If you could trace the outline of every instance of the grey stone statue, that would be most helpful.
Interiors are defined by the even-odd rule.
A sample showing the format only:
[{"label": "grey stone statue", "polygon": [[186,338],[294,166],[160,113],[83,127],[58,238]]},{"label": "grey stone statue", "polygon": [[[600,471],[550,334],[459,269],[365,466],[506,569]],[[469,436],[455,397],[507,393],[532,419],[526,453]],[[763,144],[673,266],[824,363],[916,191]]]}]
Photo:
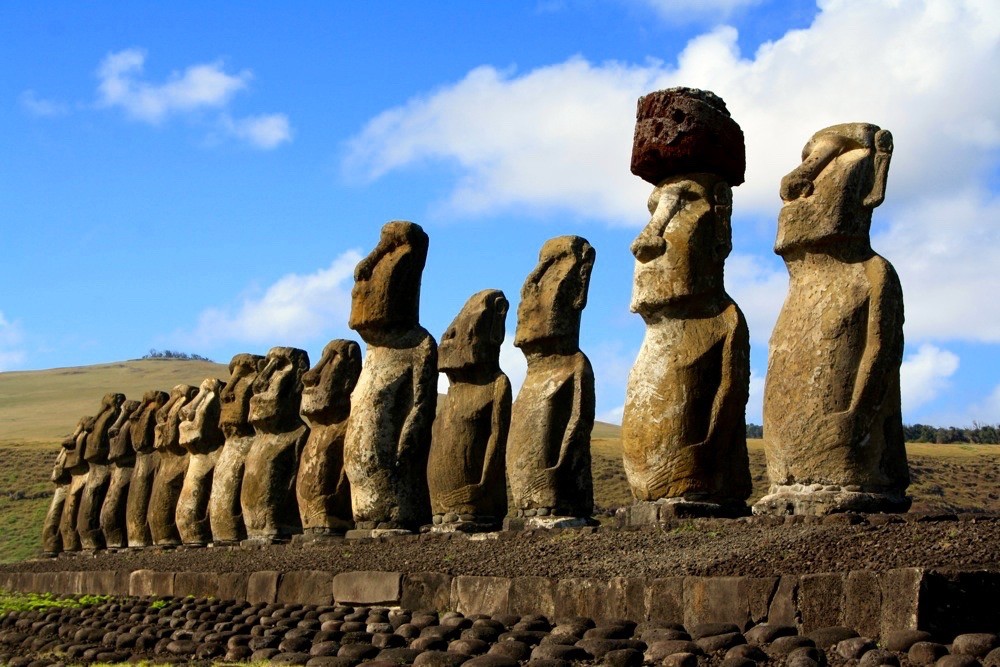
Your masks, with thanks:
[{"label": "grey stone statue", "polygon": [[213,541],[209,518],[209,501],[215,465],[226,438],[219,423],[221,408],[220,394],[226,384],[216,378],[208,378],[201,383],[198,394],[181,410],[182,420],[179,427],[179,443],[190,455],[177,505],[176,516],[177,527],[183,544],[191,546],[204,546]]},{"label": "grey stone statue", "polygon": [[140,548],[151,546],[153,542],[148,519],[148,511],[159,454],[155,448],[155,429],[160,409],[168,403],[169,395],[162,391],[152,390],[145,393],[140,402],[140,406],[129,418],[129,435],[136,458],[129,487],[126,505],[126,529],[129,548]]}]

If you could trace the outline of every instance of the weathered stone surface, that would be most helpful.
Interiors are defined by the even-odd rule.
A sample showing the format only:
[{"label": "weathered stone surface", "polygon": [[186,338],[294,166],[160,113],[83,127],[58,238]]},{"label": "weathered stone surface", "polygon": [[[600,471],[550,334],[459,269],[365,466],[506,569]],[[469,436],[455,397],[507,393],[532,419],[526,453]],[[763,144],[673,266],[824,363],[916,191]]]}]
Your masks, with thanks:
[{"label": "weathered stone surface", "polygon": [[237,572],[226,572],[217,574],[218,586],[218,597],[223,600],[246,600],[247,596],[249,575]]},{"label": "weathered stone surface", "polygon": [[174,592],[174,584],[175,572],[158,572],[150,570],[136,570],[131,573],[129,581],[129,596],[149,596],[153,595],[164,596],[172,596]]},{"label": "weathered stone surface", "polygon": [[653,92],[640,98],[637,105],[636,122],[631,163],[632,173],[655,185],[668,177],[680,174],[705,173],[717,173],[734,187],[744,182],[745,154],[743,134],[739,126],[731,117],[723,100],[709,91],[679,87]]},{"label": "weathered stone surface", "polygon": [[246,459],[253,441],[254,430],[250,420],[250,401],[258,371],[263,368],[264,356],[242,353],[234,356],[229,364],[230,378],[221,395],[220,425],[226,437],[223,447],[215,466],[209,501],[209,516],[214,544],[236,544],[247,537],[240,499]]},{"label": "weathered stone surface", "polygon": [[883,603],[881,586],[877,574],[872,571],[850,571],[846,577],[844,589],[844,601],[843,624],[855,630],[863,637],[877,637],[881,631],[882,607]]},{"label": "weathered stone surface", "polygon": [[400,604],[404,609],[416,610],[433,609],[440,611],[446,611],[452,607],[451,600],[452,576],[445,574],[433,572],[406,573],[403,580]]},{"label": "weathered stone surface", "polygon": [[62,445],[67,452],[65,467],[71,477],[66,489],[66,494],[59,528],[64,551],[78,551],[82,548],[78,528],[78,517],[84,489],[87,479],[88,466],[84,458],[88,434],[93,430],[96,420],[94,416],[80,418],[73,434],[64,440]]},{"label": "weathered stone surface", "polygon": [[122,404],[125,400],[124,394],[110,393],[103,397],[100,410],[96,416],[93,429],[89,432],[83,457],[88,467],[87,480],[82,493],[77,521],[77,526],[82,548],[89,550],[105,548],[104,536],[100,526],[100,514],[110,481],[111,471],[107,461],[110,448],[109,430],[118,418]]},{"label": "weathered stone surface", "polygon": [[490,615],[508,613],[511,582],[509,578],[497,577],[459,576],[453,578],[452,587],[452,601],[457,612],[464,614],[481,613]]},{"label": "weathered stone surface", "polygon": [[437,397],[437,348],[432,336],[419,325],[420,282],[428,248],[428,235],[417,225],[402,220],[384,224],[377,247],[356,266],[349,326],[360,334],[368,346],[359,381],[351,396],[351,409],[345,442],[345,468],[350,481],[354,519],[360,529],[416,529],[430,520],[427,464]]},{"label": "weathered stone surface", "polygon": [[171,391],[169,400],[156,414],[154,447],[159,456],[149,501],[148,515],[149,527],[155,546],[177,546],[182,542],[176,524],[176,509],[189,459],[189,452],[179,444],[179,426],[182,419],[181,409],[198,393],[198,388],[185,384],[178,384]]},{"label": "weathered stone surface", "polygon": [[152,545],[152,536],[149,528],[148,509],[159,455],[155,448],[155,436],[156,418],[159,411],[169,400],[169,395],[163,391],[151,390],[143,395],[140,406],[129,419],[130,437],[136,456],[126,504],[126,529],[129,548],[138,548]]},{"label": "weathered stone surface", "polygon": [[558,586],[558,580],[545,577],[526,576],[513,578],[508,594],[508,612],[516,615],[540,614],[549,618],[555,618],[557,614],[565,614],[564,610],[557,608]]},{"label": "weathered stone surface", "polygon": [[50,478],[55,486],[54,492],[42,528],[42,552],[49,555],[55,555],[63,550],[62,536],[60,532],[60,524],[63,514],[66,496],[72,476],[66,468],[67,448],[61,445],[54,463]]},{"label": "weathered stone surface", "polygon": [[333,601],[333,574],[329,572],[313,570],[297,570],[283,573],[278,586],[276,597],[276,602],[280,604],[291,603],[321,605],[330,605]]},{"label": "weathered stone surface", "polygon": [[334,599],[338,604],[359,605],[378,605],[382,604],[395,605],[399,603],[402,589],[402,573],[398,572],[363,571],[342,572],[333,577],[332,587]]},{"label": "weathered stone surface", "polygon": [[[643,317],[647,332],[629,377],[622,423],[622,439],[625,469],[634,496],[641,501],[672,499],[680,503],[691,502],[703,514],[729,515],[746,511],[744,501],[752,491],[745,433],[745,408],[749,395],[749,333],[744,315],[723,287],[724,262],[731,249],[732,190],[719,168],[699,173],[674,171],[658,182],[649,200],[650,221],[630,247],[636,258],[631,309]],[[720,112],[695,97],[679,122],[694,124],[679,134],[697,140],[693,133],[712,131],[712,121]],[[657,121],[662,133],[673,133],[670,117]],[[689,99],[675,90],[663,99],[675,101]],[[738,144],[728,152],[742,151],[742,135],[736,126]],[[710,116],[703,124],[695,119],[699,112]]]},{"label": "weathered stone surface", "polygon": [[344,442],[350,410],[350,395],[357,383],[361,370],[361,351],[356,342],[338,339],[328,342],[318,363],[303,376],[301,415],[310,425],[310,433],[301,457],[296,482],[296,494],[303,530],[306,534],[313,533],[325,534],[342,533],[353,526],[350,486],[344,466]]},{"label": "weathered stone surface", "polygon": [[666,577],[652,580],[646,592],[646,607],[648,611],[648,619],[665,623],[671,623],[684,624],[684,577]]},{"label": "weathered stone surface", "polygon": [[846,578],[844,573],[805,574],[800,578],[798,604],[802,630],[807,633],[819,628],[843,625],[844,593]]},{"label": "weathered stone surface", "polygon": [[510,422],[512,394],[510,382],[499,366],[499,353],[505,334],[505,322],[509,304],[500,290],[483,290],[470,298],[444,334],[438,350],[438,370],[448,375],[449,386],[435,421],[427,471],[432,511],[435,516],[435,528],[452,524],[472,525],[483,530],[498,523],[507,513],[506,474],[506,445]]},{"label": "weathered stone surface", "polygon": [[246,462],[240,497],[248,540],[259,542],[285,541],[301,531],[301,523],[295,497],[295,481],[300,454],[309,435],[309,429],[299,415],[303,385],[302,377],[309,369],[308,355],[304,350],[287,347],[275,347],[268,352],[265,365],[254,382],[254,392],[250,402],[250,420],[256,432]]},{"label": "weathered stone surface", "polygon": [[805,146],[802,164],[782,179],[781,194],[784,204],[779,215],[775,252],[784,259],[790,275],[789,292],[771,337],[764,401],[764,436],[771,490],[754,508],[759,513],[821,514],[845,511],[906,511],[910,501],[904,496],[909,479],[901,420],[899,371],[903,350],[903,304],[901,286],[892,265],[870,248],[871,211],[883,201],[892,144],[891,133],[869,124],[854,123],[829,127],[815,134]]},{"label": "weathered stone surface", "polygon": [[108,431],[110,445],[108,458],[111,469],[109,486],[101,509],[100,524],[107,548],[123,548],[128,546],[126,522],[126,512],[128,493],[135,462],[135,452],[131,439],[130,417],[141,407],[141,401],[125,400],[122,404],[117,419]]},{"label": "weathered stone surface", "polygon": [[209,513],[209,501],[213,482],[214,468],[225,440],[225,436],[220,426],[221,396],[225,383],[216,378],[208,378],[201,383],[198,393],[181,411],[182,420],[179,426],[179,443],[190,455],[176,509],[176,523],[182,542],[189,545],[205,545],[212,541]]},{"label": "weathered stone surface", "polygon": [[514,345],[521,349],[527,360],[527,374],[513,406],[507,452],[507,472],[515,515],[542,510],[545,515],[587,517],[593,512],[593,485],[591,473],[590,435],[593,426],[595,405],[594,376],[589,360],[579,348],[580,315],[586,304],[590,277],[596,253],[586,240],[577,236],[561,236],[546,241],[539,254],[539,262],[522,287]]},{"label": "weathered stone surface", "polygon": [[219,577],[218,573],[202,572],[177,572],[174,579],[174,595],[178,597],[190,596],[197,597],[216,597],[220,595],[219,584]]},{"label": "weathered stone surface", "polygon": [[281,576],[281,573],[276,571],[259,571],[250,574],[246,586],[246,600],[252,604],[261,603],[274,603],[276,600],[278,587]]}]

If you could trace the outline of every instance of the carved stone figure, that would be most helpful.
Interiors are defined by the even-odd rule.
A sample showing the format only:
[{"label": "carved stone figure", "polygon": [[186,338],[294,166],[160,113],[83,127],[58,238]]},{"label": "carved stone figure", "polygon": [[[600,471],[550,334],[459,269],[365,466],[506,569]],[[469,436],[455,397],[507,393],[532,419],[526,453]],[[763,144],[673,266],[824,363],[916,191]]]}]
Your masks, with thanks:
[{"label": "carved stone figure", "polygon": [[250,402],[258,370],[263,368],[263,356],[243,353],[234,356],[229,365],[230,379],[221,392],[220,425],[225,436],[225,442],[215,466],[209,502],[209,516],[213,542],[217,545],[236,544],[246,538],[246,531],[240,499],[246,460],[253,441],[254,431],[250,421]]},{"label": "carved stone figure", "polygon": [[782,179],[780,193],[784,203],[779,216],[775,251],[785,261],[789,274],[789,291],[770,340],[769,365],[764,394],[764,436],[771,489],[754,507],[754,512],[813,514],[847,511],[905,511],[911,502],[905,495],[909,480],[900,409],[900,367],[903,350],[903,302],[900,284],[892,265],[872,250],[870,243],[871,212],[883,201],[892,146],[891,133],[869,123],[848,123],[819,130],[804,147],[802,163]]},{"label": "carved stone figure", "polygon": [[129,438],[135,453],[135,462],[129,487],[126,505],[126,529],[129,548],[140,548],[152,545],[152,536],[149,525],[148,512],[159,455],[155,447],[155,429],[159,412],[169,402],[169,395],[162,391],[152,390],[146,392],[141,399],[139,408],[129,417]]},{"label": "carved stone figure", "polygon": [[52,469],[51,480],[55,486],[53,496],[47,513],[43,523],[42,536],[42,550],[45,555],[54,556],[63,551],[63,543],[60,531],[60,524],[62,517],[67,493],[72,477],[66,468],[67,450],[66,445],[61,445]]},{"label": "carved stone figure", "polygon": [[434,525],[432,529],[472,531],[494,529],[507,513],[506,473],[506,444],[510,421],[512,395],[510,382],[499,366],[500,347],[505,335],[505,322],[509,304],[503,292],[496,290],[482,290],[470,298],[443,335],[438,351],[438,369],[446,374],[450,384],[435,421],[427,471]]},{"label": "carved stone figure", "polygon": [[64,551],[79,551],[82,547],[78,527],[79,511],[87,478],[88,467],[84,457],[89,433],[94,429],[96,417],[88,416],[80,419],[73,434],[63,441],[62,445],[67,451],[65,467],[71,478],[66,493],[63,512],[60,522],[60,531]]},{"label": "carved stone figure", "polygon": [[198,394],[181,409],[182,420],[179,427],[179,443],[190,455],[175,514],[178,531],[184,544],[195,546],[207,545],[212,539],[209,517],[209,501],[215,465],[225,440],[225,436],[219,423],[221,408],[220,395],[226,383],[216,378],[207,378],[200,385]]},{"label": "carved stone figure", "polygon": [[296,483],[296,494],[304,534],[313,537],[331,534],[342,534],[353,526],[350,485],[344,467],[344,442],[350,409],[350,397],[361,372],[361,353],[359,345],[352,341],[339,339],[328,342],[318,363],[303,376],[301,415],[310,425],[309,436],[301,456]]},{"label": "carved stone figure", "polygon": [[303,387],[301,378],[309,369],[308,354],[303,350],[287,347],[274,347],[268,352],[263,369],[257,375],[250,404],[250,420],[256,432],[247,459],[241,491],[241,502],[248,540],[257,543],[285,542],[302,529],[295,497],[295,482],[299,459],[310,430],[299,415]]},{"label": "carved stone figure", "polygon": [[577,525],[582,522],[568,522],[557,517],[589,517],[593,510],[593,488],[591,472],[590,434],[594,423],[595,400],[594,377],[589,360],[579,348],[580,317],[586,302],[595,251],[585,239],[577,236],[561,236],[546,241],[540,252],[538,265],[528,276],[522,288],[514,345],[521,349],[527,360],[527,375],[513,405],[506,460],[515,516],[533,518],[527,525],[539,527]]},{"label": "carved stone figure", "polygon": [[419,303],[421,279],[428,248],[428,236],[417,224],[395,220],[383,226],[378,244],[356,267],[349,324],[368,344],[360,378],[351,398],[351,409],[345,442],[345,466],[351,485],[353,516],[358,530],[416,530],[431,520],[426,470],[437,397],[437,351],[434,339],[419,323]]},{"label": "carved stone figure", "polygon": [[[742,133],[720,98],[710,92],[676,87],[645,96],[639,100],[632,170],[655,186],[647,205],[652,218],[630,247],[636,258],[631,310],[641,315],[647,326],[641,350],[629,375],[622,424],[624,467],[634,497],[641,502],[660,501],[654,506],[634,513],[641,516],[676,515],[746,515],[745,499],[752,493],[745,433],[745,408],[749,395],[749,333],[744,316],[723,285],[724,262],[731,250],[732,185],[743,182],[744,147]],[[717,143],[728,136],[730,146]]]},{"label": "carved stone figure", "polygon": [[101,510],[100,523],[107,548],[124,548],[128,546],[126,522],[126,510],[128,494],[136,457],[131,438],[130,417],[142,405],[139,401],[127,400],[122,403],[118,417],[108,432],[110,443],[108,459],[111,470],[111,475],[107,493]]},{"label": "carved stone figure", "polygon": [[77,526],[82,548],[88,550],[102,549],[106,546],[100,524],[100,515],[106,493],[110,482],[111,472],[108,460],[110,445],[109,430],[117,419],[125,396],[119,393],[109,393],[103,397],[100,411],[96,417],[94,428],[88,435],[84,458],[88,467],[87,478],[80,504]]},{"label": "carved stone figure", "polygon": [[176,522],[176,510],[189,459],[189,452],[180,445],[179,425],[182,419],[182,409],[198,392],[197,388],[184,384],[178,384],[171,391],[169,401],[157,412],[154,445],[159,456],[149,502],[148,521],[154,545],[160,547],[174,547],[182,543]]}]

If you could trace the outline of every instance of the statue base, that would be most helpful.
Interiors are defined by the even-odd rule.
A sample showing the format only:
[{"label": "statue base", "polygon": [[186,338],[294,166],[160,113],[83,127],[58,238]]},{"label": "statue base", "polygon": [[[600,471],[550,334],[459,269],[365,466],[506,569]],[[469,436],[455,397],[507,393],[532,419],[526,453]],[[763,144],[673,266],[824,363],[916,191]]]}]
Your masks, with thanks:
[{"label": "statue base", "polygon": [[431,525],[422,527],[420,532],[441,533],[459,532],[468,533],[493,532],[500,528],[502,522],[495,517],[468,514],[446,513],[444,514],[435,514]]},{"label": "statue base", "polygon": [[590,517],[551,516],[517,517],[506,517],[503,522],[503,529],[508,531],[521,530],[544,530],[574,528],[580,528],[599,525],[597,521]]},{"label": "statue base", "polygon": [[346,531],[344,537],[348,539],[358,539],[415,535],[414,531],[401,528],[375,528],[371,529],[358,528]]},{"label": "statue base", "polygon": [[616,524],[620,527],[637,527],[663,524],[678,519],[707,518],[737,518],[751,515],[751,509],[742,501],[717,502],[674,497],[661,499],[654,501],[639,501],[628,507],[619,508],[615,514]]},{"label": "statue base", "polygon": [[909,510],[912,499],[906,496],[883,493],[862,491],[856,486],[841,487],[837,485],[805,484],[794,484],[790,485],[772,485],[770,493],[753,505],[753,515],[797,515],[820,516],[837,513],[903,513]]},{"label": "statue base", "polygon": [[293,536],[291,542],[292,545],[315,545],[343,540],[348,529],[310,528],[312,529],[304,529],[303,533]]},{"label": "statue base", "polygon": [[286,536],[276,535],[274,536],[252,536],[245,539],[240,542],[240,547],[255,547],[280,544],[288,544],[291,540],[291,536]]}]

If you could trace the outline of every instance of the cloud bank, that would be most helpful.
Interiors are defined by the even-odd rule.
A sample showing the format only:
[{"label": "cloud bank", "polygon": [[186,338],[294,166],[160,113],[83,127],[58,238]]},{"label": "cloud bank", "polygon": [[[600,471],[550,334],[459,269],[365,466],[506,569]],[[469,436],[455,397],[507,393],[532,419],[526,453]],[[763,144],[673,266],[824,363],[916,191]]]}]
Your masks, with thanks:
[{"label": "cloud bank", "polygon": [[26,355],[23,348],[24,336],[20,322],[7,320],[0,310],[0,372],[16,368],[25,361]]}]

